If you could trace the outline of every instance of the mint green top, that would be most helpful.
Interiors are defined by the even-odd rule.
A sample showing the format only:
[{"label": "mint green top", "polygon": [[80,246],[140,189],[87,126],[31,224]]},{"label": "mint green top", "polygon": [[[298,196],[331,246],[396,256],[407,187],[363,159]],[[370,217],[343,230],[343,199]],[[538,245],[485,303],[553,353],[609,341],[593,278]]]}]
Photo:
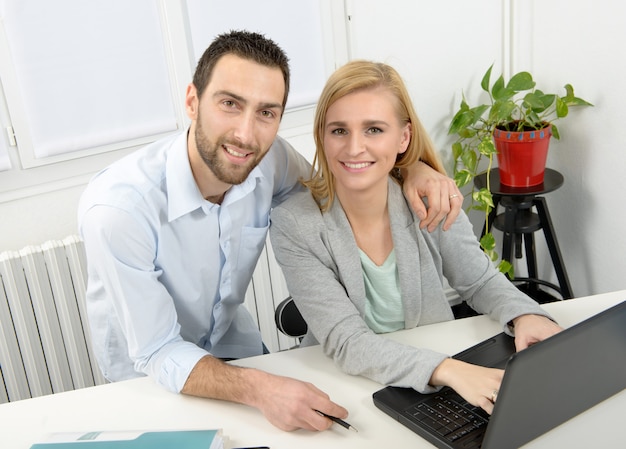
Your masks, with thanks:
[{"label": "mint green top", "polygon": [[386,333],[404,329],[405,320],[399,284],[399,279],[396,262],[395,250],[392,250],[385,262],[380,266],[376,265],[363,251],[359,249],[366,295],[365,314],[364,319],[370,329],[377,333]]}]

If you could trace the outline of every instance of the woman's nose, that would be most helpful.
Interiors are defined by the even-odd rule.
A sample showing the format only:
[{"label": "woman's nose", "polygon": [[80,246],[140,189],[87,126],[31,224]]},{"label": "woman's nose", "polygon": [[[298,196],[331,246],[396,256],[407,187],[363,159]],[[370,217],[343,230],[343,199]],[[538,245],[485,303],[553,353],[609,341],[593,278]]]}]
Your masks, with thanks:
[{"label": "woman's nose", "polygon": [[365,145],[363,137],[356,133],[350,135],[348,147],[348,153],[351,155],[355,155],[359,154],[364,151]]}]

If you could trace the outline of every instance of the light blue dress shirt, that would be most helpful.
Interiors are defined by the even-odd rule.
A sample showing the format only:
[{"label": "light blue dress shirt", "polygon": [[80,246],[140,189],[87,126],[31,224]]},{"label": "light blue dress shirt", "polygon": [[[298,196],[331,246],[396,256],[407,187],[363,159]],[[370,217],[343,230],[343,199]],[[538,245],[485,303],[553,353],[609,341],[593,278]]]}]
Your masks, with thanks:
[{"label": "light blue dress shirt", "polygon": [[80,233],[85,242],[88,264],[87,307],[94,350],[105,377],[114,382],[146,374],[171,391],[180,392],[194,364],[208,353],[220,358],[238,358],[262,354],[262,340],[257,326],[243,303],[256,263],[265,243],[271,207],[301,188],[297,178],[310,174],[310,165],[289,144],[279,137],[265,157],[244,182],[228,191],[221,205],[211,203],[203,198],[194,180],[187,155],[187,132],[151,144],[118,161],[95,176],[81,198],[78,214]]}]

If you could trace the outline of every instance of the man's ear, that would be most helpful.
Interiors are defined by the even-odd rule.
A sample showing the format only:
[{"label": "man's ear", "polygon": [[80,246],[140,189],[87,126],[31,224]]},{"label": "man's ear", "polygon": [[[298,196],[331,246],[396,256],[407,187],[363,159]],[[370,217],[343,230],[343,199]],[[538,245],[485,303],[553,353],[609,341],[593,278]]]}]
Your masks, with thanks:
[{"label": "man's ear", "polygon": [[192,82],[187,86],[185,102],[185,106],[188,117],[192,120],[196,120],[198,115],[199,104],[199,100],[196,87]]}]

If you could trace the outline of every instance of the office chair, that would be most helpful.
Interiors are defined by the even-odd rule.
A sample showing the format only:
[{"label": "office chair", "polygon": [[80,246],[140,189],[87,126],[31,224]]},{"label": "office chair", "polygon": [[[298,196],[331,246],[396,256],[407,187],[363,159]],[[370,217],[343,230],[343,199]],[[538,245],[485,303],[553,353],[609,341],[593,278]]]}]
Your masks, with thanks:
[{"label": "office chair", "polygon": [[[308,329],[308,326],[298,309],[292,297],[288,296],[277,307],[275,313],[275,322],[278,329],[286,336],[296,338],[301,342]],[[455,319],[464,318],[479,315],[476,311],[469,306],[464,300],[460,303],[452,306],[452,309]]]},{"label": "office chair", "polygon": [[275,322],[278,329],[287,336],[297,338],[301,341],[308,329],[308,325],[300,313],[291,296],[289,296],[279,304],[275,312]]}]

